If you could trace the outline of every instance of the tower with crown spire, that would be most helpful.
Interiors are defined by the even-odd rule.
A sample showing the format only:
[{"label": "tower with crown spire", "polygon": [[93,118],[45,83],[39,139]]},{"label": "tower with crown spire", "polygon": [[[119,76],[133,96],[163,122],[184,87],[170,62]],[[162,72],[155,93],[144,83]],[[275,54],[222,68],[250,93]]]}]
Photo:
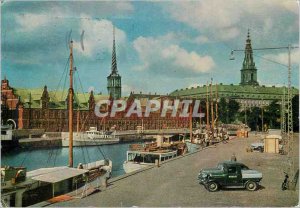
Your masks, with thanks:
[{"label": "tower with crown spire", "polygon": [[248,28],[247,41],[246,39],[245,51],[245,55],[242,68],[241,71],[241,85],[251,85],[255,86],[260,84],[257,81],[257,69],[254,62],[253,57],[253,52],[251,44],[250,33],[249,29]]},{"label": "tower with crown spire", "polygon": [[107,85],[108,93],[112,99],[119,99],[121,96],[121,77],[118,73],[117,64],[116,52],[115,41],[115,28],[113,28],[113,44],[112,55],[111,72],[109,76],[107,78]]}]

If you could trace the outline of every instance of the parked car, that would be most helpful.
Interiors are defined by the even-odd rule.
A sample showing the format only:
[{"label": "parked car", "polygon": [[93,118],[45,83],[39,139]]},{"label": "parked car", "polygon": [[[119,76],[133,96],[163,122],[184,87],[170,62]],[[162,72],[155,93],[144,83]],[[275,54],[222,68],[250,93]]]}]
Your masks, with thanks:
[{"label": "parked car", "polygon": [[252,143],[251,146],[251,151],[265,152],[264,151],[264,143],[260,143],[259,142],[255,143]]},{"label": "parked car", "polygon": [[259,184],[262,179],[262,173],[258,172],[259,171],[249,169],[247,166],[241,163],[233,161],[225,161],[218,164],[216,168],[207,169],[203,169],[199,172],[198,179],[200,184],[204,185],[207,190],[213,192],[217,191],[220,187],[235,188],[245,188],[250,191],[254,191],[258,189]]}]

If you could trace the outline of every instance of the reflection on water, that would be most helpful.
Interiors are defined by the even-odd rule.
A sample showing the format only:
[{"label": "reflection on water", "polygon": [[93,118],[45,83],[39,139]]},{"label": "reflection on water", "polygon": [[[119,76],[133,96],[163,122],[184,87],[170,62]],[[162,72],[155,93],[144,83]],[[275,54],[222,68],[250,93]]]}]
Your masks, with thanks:
[{"label": "reflection on water", "polygon": [[[57,166],[68,166],[68,155],[69,153],[68,148],[50,148],[48,149],[22,150],[16,150],[6,153],[2,153],[1,158],[1,166],[7,165],[12,166],[22,166],[26,167],[28,171],[40,168],[50,167]],[[102,159],[105,157],[112,160],[113,166],[112,176],[118,176],[124,174],[123,163],[126,159],[126,151],[128,150],[129,144],[116,144],[99,146],[79,147],[73,147],[74,156],[74,167],[77,167],[78,163],[86,163],[91,162]]]}]

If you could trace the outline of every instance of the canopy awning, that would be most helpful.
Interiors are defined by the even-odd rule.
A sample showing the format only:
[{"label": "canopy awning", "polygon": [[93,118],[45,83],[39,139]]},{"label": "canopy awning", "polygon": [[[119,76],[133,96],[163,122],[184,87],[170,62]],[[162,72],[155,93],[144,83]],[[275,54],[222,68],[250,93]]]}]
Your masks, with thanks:
[{"label": "canopy awning", "polygon": [[43,168],[28,172],[27,177],[29,177],[34,180],[51,183],[55,183],[84,174],[85,173],[89,171],[87,170],[81,169],[71,168],[64,166],[63,167]]}]

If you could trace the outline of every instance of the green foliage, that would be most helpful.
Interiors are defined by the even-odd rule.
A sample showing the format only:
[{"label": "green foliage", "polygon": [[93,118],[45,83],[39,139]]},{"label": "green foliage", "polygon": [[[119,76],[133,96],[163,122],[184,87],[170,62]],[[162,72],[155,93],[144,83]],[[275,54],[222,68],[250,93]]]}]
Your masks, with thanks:
[{"label": "green foliage", "polygon": [[248,126],[252,129],[258,131],[260,130],[258,129],[262,129],[262,109],[258,107],[255,107],[251,108],[249,115],[249,119]]},{"label": "green foliage", "polygon": [[221,98],[218,104],[218,118],[220,122],[224,123],[228,123],[227,119],[228,120],[227,104],[225,98]]},{"label": "green foliage", "polygon": [[269,106],[266,107],[265,114],[265,122],[269,127],[270,128],[275,129],[280,129],[280,125],[281,109],[279,104],[277,104],[277,101],[272,101]]},{"label": "green foliage", "polygon": [[227,106],[228,112],[228,122],[231,123],[235,121],[239,110],[240,108],[240,106],[238,102],[234,100],[230,99]]},{"label": "green foliage", "polygon": [[232,123],[236,120],[240,106],[238,102],[234,100],[230,99],[227,102],[225,98],[221,98],[218,104],[218,111],[219,121],[221,121],[223,123]]}]

